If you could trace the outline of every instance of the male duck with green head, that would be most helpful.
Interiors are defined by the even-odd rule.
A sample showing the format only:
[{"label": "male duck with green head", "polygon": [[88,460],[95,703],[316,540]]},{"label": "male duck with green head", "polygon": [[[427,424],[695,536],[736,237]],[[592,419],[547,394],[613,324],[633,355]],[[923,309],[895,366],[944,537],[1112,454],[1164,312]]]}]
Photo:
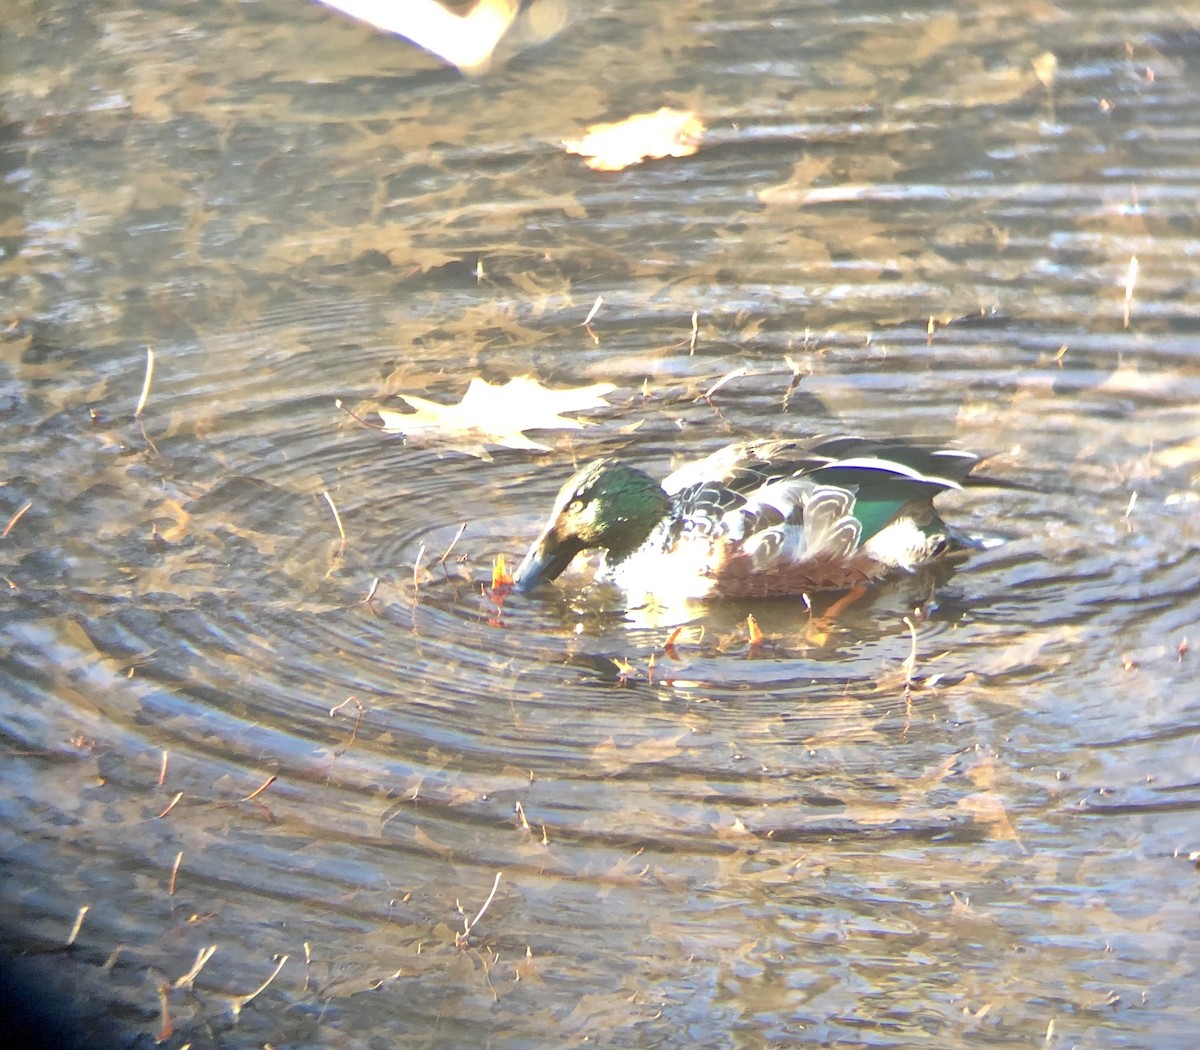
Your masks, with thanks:
[{"label": "male duck with green head", "polygon": [[834,437],[809,440],[772,440],[729,446],[674,472],[661,484],[644,472],[610,458],[591,461],[562,486],[546,526],[517,569],[513,585],[524,592],[560,575],[581,550],[599,549],[601,557],[596,579],[611,581],[632,596],[670,600],[716,597],[767,597],[856,588],[910,571],[965,546],[937,515],[931,500],[942,491],[962,488],[979,457],[963,451],[923,448],[851,437]]}]

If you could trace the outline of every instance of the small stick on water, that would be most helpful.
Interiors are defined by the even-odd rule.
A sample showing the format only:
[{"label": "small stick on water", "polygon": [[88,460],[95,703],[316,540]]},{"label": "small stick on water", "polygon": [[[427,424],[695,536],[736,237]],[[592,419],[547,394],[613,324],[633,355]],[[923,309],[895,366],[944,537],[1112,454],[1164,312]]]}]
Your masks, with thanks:
[{"label": "small stick on water", "polygon": [[591,322],[595,317],[604,301],[602,295],[598,295],[590,311],[582,323],[576,327],[589,327]]},{"label": "small stick on water", "polygon": [[289,955],[283,955],[279,959],[274,971],[260,987],[246,996],[234,997],[231,1003],[231,1011],[236,1021],[240,1013],[241,1009],[256,997],[271,984],[289,958]]},{"label": "small stick on water", "polygon": [[329,492],[325,490],[321,493],[331,510],[340,536],[339,555],[344,553],[346,540],[346,533],[338,510]]},{"label": "small stick on water", "polygon": [[421,562],[425,551],[425,545],[423,542],[419,547],[413,568],[413,584],[415,590],[419,590],[419,574]]},{"label": "small stick on water", "polygon": [[689,356],[694,355],[697,346],[698,338],[698,310],[693,312],[691,319],[691,335],[689,345]]},{"label": "small stick on water", "polygon": [[374,423],[364,419],[346,407],[341,399],[335,399],[335,407],[342,411],[351,418],[365,427],[383,431],[388,429],[380,423]]},{"label": "small stick on water", "polygon": [[731,371],[721,378],[699,397],[694,401],[705,400],[709,400],[714,393],[729,382],[735,379],[745,376],[748,372],[748,368],[744,367]]},{"label": "small stick on water", "polygon": [[909,628],[911,639],[911,646],[910,653],[902,665],[905,675],[905,685],[907,691],[913,683],[917,657],[917,632],[915,624],[910,617],[906,616],[902,620]]},{"label": "small stick on water", "polygon": [[903,695],[905,707],[905,719],[901,734],[902,738],[906,736],[911,725],[912,715],[912,684],[914,679],[917,657],[917,632],[915,624],[911,618],[906,616],[902,620],[909,627],[911,638],[911,652],[902,665],[905,673],[905,681]]},{"label": "small stick on water", "polygon": [[90,909],[90,905],[82,905],[78,912],[73,926],[66,941],[66,946],[71,946],[75,941],[80,931],[85,918]]},{"label": "small stick on water", "polygon": [[217,950],[218,946],[214,944],[203,948],[198,951],[196,959],[191,969],[174,982],[171,987],[177,989],[192,985],[202,969]]},{"label": "small stick on water", "polygon": [[170,988],[169,984],[163,983],[157,989],[160,1001],[161,1019],[160,1031],[155,1035],[155,1043],[160,1044],[171,1038],[173,1034],[173,1025],[169,1014],[168,995]]},{"label": "small stick on water", "polygon": [[177,876],[182,861],[183,851],[180,851],[175,859],[172,869],[168,887],[168,895],[173,896],[175,892]]},{"label": "small stick on water", "polygon": [[264,783],[251,793],[239,801],[246,802],[254,799],[278,780],[277,775],[271,774]]},{"label": "small stick on water", "polygon": [[356,704],[361,708],[361,704],[354,695],[350,695],[343,702],[330,709],[329,716],[333,717],[346,706],[352,703]]},{"label": "small stick on water", "polygon": [[30,510],[33,505],[33,501],[28,501],[17,510],[9,520],[2,533],[0,533],[0,538],[7,538],[14,527],[26,513]]},{"label": "small stick on water", "polygon": [[371,602],[377,591],[380,583],[380,579],[377,577],[373,578],[373,579],[367,594],[360,604],[368,604]]},{"label": "small stick on water", "polygon": [[1131,493],[1125,510],[1122,519],[1125,525],[1127,532],[1132,532],[1133,528],[1132,516],[1138,497],[1138,493],[1136,489]]},{"label": "small stick on water", "polygon": [[747,625],[749,637],[749,643],[752,650],[761,646],[766,637],[762,631],[753,613],[747,615]]},{"label": "small stick on water", "polygon": [[157,786],[161,787],[164,784],[169,756],[169,751],[164,749],[162,753],[159,776]]},{"label": "small stick on water", "polygon": [[788,412],[791,399],[797,387],[804,377],[805,373],[803,367],[786,354],[783,360],[791,372],[791,378],[783,396],[782,411]]},{"label": "small stick on water", "polygon": [[463,521],[448,547],[438,560],[438,564],[444,566],[447,559],[457,543],[464,533],[468,523]]},{"label": "small stick on water", "polygon": [[356,704],[357,712],[355,721],[351,736],[345,746],[349,747],[355,742],[365,710],[363,705],[355,696],[349,696],[345,701],[330,710],[330,717],[335,716],[342,708],[351,703]]},{"label": "small stick on water", "polygon": [[162,818],[169,814],[182,798],[184,794],[182,791],[177,793],[166,808],[158,814],[158,818]]},{"label": "small stick on water", "polygon": [[147,347],[147,357],[146,368],[142,390],[135,409],[135,418],[140,418],[147,403],[153,378],[155,358],[154,351]]},{"label": "small stick on water", "polygon": [[471,932],[481,919],[493,900],[503,873],[498,871],[495,877],[492,889],[487,898],[473,919],[469,921],[464,917],[464,929],[462,935],[456,934],[455,940],[457,947],[467,944]]},{"label": "small stick on water", "polygon": [[487,898],[469,925],[472,929],[477,925],[492,902],[496,893],[502,876],[502,872],[498,871],[495,876],[493,886]]},{"label": "small stick on water", "polygon": [[1131,255],[1127,270],[1125,284],[1125,295],[1123,319],[1123,327],[1127,330],[1130,324],[1131,307],[1134,289],[1138,275],[1139,265],[1136,255]]}]

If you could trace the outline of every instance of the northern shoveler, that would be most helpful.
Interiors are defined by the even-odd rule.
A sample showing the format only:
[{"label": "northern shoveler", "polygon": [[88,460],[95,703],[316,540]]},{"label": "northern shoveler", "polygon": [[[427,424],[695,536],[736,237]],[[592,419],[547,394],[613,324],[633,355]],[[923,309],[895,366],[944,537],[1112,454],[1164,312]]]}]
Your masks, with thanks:
[{"label": "northern shoveler", "polygon": [[940,492],[983,480],[968,477],[980,458],[964,451],[915,447],[854,437],[828,437],[809,440],[769,440],[729,446],[674,472],[661,484],[645,472],[607,457],[587,464],[562,486],[547,524],[515,572],[514,588],[525,592],[559,576],[580,551],[599,548],[601,556],[597,577],[645,598],[765,597],[857,588],[896,573],[910,572],[942,555],[967,548],[934,511],[932,500]]}]

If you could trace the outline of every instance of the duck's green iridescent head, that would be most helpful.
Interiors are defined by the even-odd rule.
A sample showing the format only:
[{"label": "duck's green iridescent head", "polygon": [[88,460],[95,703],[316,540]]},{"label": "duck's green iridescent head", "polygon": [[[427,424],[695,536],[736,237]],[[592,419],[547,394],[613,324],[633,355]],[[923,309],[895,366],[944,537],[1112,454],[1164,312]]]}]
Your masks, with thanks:
[{"label": "duck's green iridescent head", "polygon": [[558,495],[545,529],[531,547],[514,575],[514,586],[521,591],[530,591],[541,583],[558,577],[580,551],[595,548],[605,549],[610,563],[617,563],[636,550],[668,511],[670,503],[661,486],[650,475],[612,459],[600,459],[587,464],[565,483]]}]

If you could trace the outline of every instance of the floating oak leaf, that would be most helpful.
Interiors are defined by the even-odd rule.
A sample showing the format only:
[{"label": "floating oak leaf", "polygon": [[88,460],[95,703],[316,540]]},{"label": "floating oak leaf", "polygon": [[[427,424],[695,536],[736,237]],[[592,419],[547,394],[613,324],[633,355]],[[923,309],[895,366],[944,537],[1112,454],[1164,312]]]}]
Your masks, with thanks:
[{"label": "floating oak leaf", "polygon": [[664,107],[653,113],[637,114],[615,123],[604,123],[591,126],[581,138],[563,140],[562,144],[566,151],[584,156],[586,164],[595,170],[616,171],[650,158],[690,156],[696,152],[705,128],[696,113]]},{"label": "floating oak leaf", "polygon": [[603,396],[616,388],[607,383],[557,390],[544,387],[532,376],[519,376],[502,385],[493,385],[477,377],[472,379],[461,401],[454,405],[445,405],[402,392],[400,396],[416,410],[411,413],[377,410],[386,433],[402,433],[410,440],[432,439],[471,455],[486,459],[491,458],[483,447],[487,444],[538,451],[549,451],[550,447],[526,437],[525,430],[580,429],[586,424],[561,414],[608,406]]}]

